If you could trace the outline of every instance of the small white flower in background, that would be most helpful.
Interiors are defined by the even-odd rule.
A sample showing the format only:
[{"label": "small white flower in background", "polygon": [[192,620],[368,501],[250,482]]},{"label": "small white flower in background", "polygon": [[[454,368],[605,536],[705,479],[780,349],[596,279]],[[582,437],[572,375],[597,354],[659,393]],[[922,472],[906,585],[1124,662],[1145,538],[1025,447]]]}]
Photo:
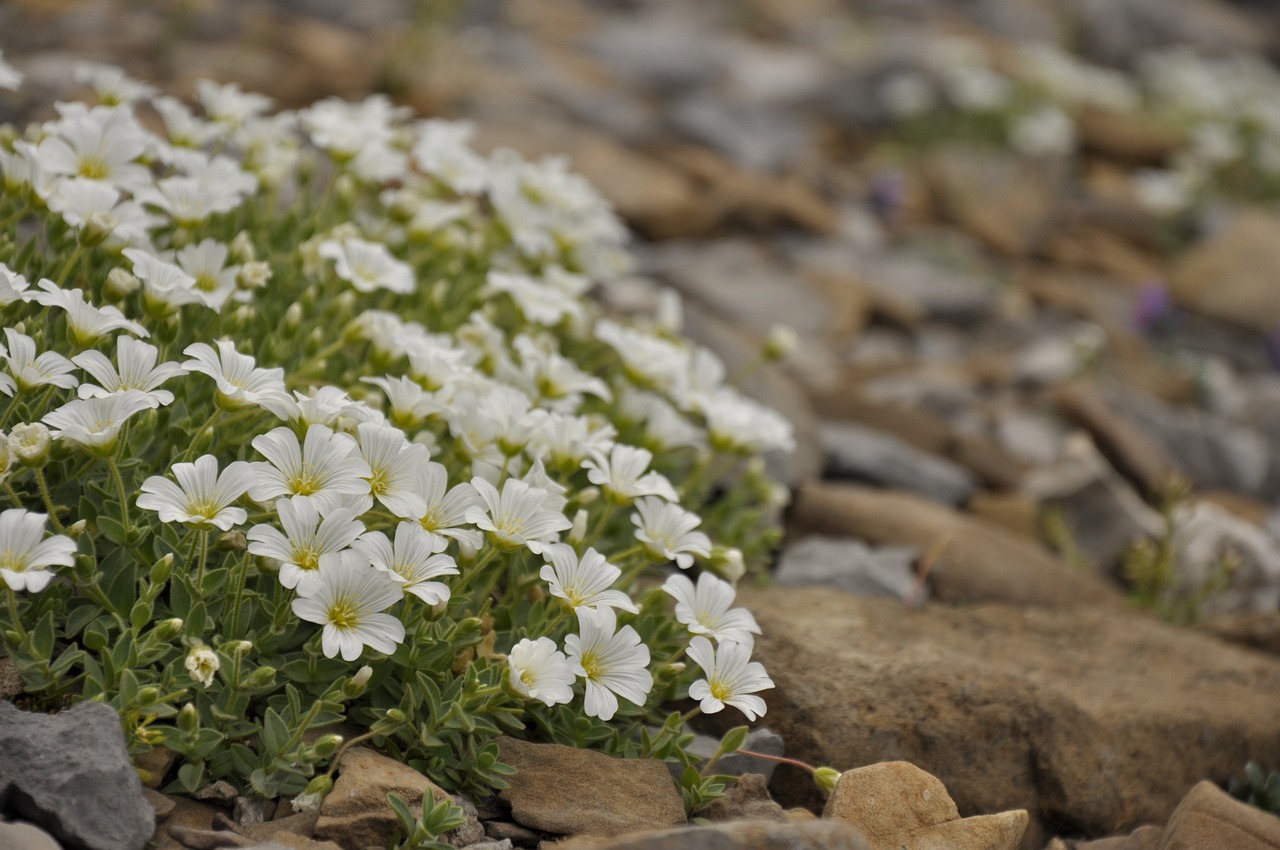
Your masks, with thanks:
[{"label": "small white flower in background", "polygon": [[127,248],[121,253],[132,262],[132,271],[142,281],[144,301],[148,309],[162,315],[172,313],[181,307],[190,304],[205,304],[200,294],[194,289],[195,279],[173,263],[165,261],[141,249]]},{"label": "small white flower in background", "polygon": [[319,570],[323,563],[336,557],[338,553],[350,547],[365,531],[365,526],[352,511],[344,507],[335,508],[322,518],[314,504],[292,500],[280,500],[275,504],[279,522],[284,532],[265,524],[255,525],[247,532],[248,552],[280,561],[279,581],[285,588],[302,590],[318,580]]},{"label": "small white flower in background", "polygon": [[764,356],[769,360],[777,361],[786,359],[795,351],[799,344],[799,337],[795,330],[789,326],[780,324],[773,324],[770,328],[766,337],[764,348]]},{"label": "small white flower in background", "polygon": [[108,306],[98,307],[87,302],[83,291],[79,289],[60,289],[51,280],[41,279],[38,284],[41,292],[32,294],[29,298],[47,307],[55,307],[65,311],[69,336],[79,346],[86,347],[99,341],[113,331],[123,330],[140,337],[148,337],[149,333],[142,325],[125,317],[116,307]]},{"label": "small white flower in background", "polygon": [[1192,176],[1183,171],[1159,169],[1139,169],[1132,177],[1134,189],[1138,202],[1147,210],[1156,215],[1165,216],[1178,214],[1189,208],[1194,201],[1196,182]]},{"label": "small white flower in background", "polygon": [[386,572],[401,585],[404,592],[414,595],[428,605],[435,605],[449,601],[451,594],[449,587],[441,582],[431,580],[443,576],[460,574],[452,556],[441,554],[447,545],[447,539],[427,531],[416,523],[402,522],[396,528],[394,543],[382,532],[371,532],[364,535],[354,543],[354,547],[368,556],[374,568]]},{"label": "small white flower in background", "polygon": [[468,146],[468,141],[474,132],[474,126],[467,122],[452,122],[440,120],[423,120],[415,124],[416,137],[412,150],[413,163],[423,172],[462,194],[476,194],[484,190],[488,179],[489,168],[485,161]]},{"label": "small white flower in background", "polygon": [[702,410],[705,417],[712,446],[722,451],[748,454],[763,453],[776,450],[789,451],[795,447],[792,424],[778,412],[745,396],[730,388],[726,387],[703,401]]},{"label": "small white flower in background", "polygon": [[365,553],[347,550],[321,564],[317,581],[292,602],[292,610],[301,619],[322,625],[322,652],[329,658],[339,655],[347,662],[358,660],[365,646],[390,655],[405,638],[405,625],[395,616],[382,612],[403,598],[401,586],[386,572],[372,568]]},{"label": "small white flower in background", "polygon": [[306,394],[295,390],[290,405],[271,406],[272,412],[293,423],[324,425],[333,429],[346,432],[363,423],[382,425],[384,421],[382,414],[361,401],[354,400],[346,391],[334,386],[325,385],[310,388]]},{"label": "small white flower in background", "polygon": [[517,643],[508,654],[509,683],[517,692],[531,699],[539,700],[548,706],[569,703],[573,697],[572,686],[576,678],[573,666],[550,638],[540,636],[536,641],[526,638]]},{"label": "small white flower in background", "polygon": [[73,357],[72,362],[91,375],[99,384],[80,383],[78,393],[81,398],[102,397],[130,390],[145,392],[154,407],[170,404],[175,399],[171,392],[159,388],[161,384],[175,377],[186,374],[186,370],[176,362],[156,363],[159,351],[156,347],[128,336],[121,336],[117,338],[116,357],[119,366],[118,370],[105,355],[97,351],[85,351]]},{"label": "small white flower in background", "polygon": [[690,633],[712,637],[719,641],[728,640],[750,646],[754,640],[753,634],[759,634],[761,630],[751,613],[743,608],[731,608],[736,594],[732,584],[704,571],[699,576],[696,586],[689,578],[680,574],[670,576],[661,588],[676,600],[675,614],[678,621],[686,625]]},{"label": "small white flower in background", "polygon": [[0,512],[0,577],[11,590],[37,592],[44,589],[54,576],[48,568],[54,566],[73,566],[76,544],[69,537],[58,535],[43,539],[47,515],[16,508]]},{"label": "small white flower in background", "polygon": [[220,666],[220,660],[215,652],[203,646],[198,646],[189,652],[184,662],[184,666],[192,678],[206,688],[212,685],[214,677]]},{"label": "small white flower in background", "polygon": [[378,387],[384,391],[390,406],[389,418],[392,424],[399,428],[407,431],[421,424],[428,416],[445,411],[444,406],[439,403],[433,394],[423,389],[421,385],[408,376],[364,377],[362,381]]},{"label": "small white flower in background", "polygon": [[613,425],[602,417],[569,416],[539,409],[530,412],[530,417],[533,425],[530,429],[527,451],[533,457],[544,457],[554,466],[566,466],[576,470],[587,456],[594,451],[606,452],[611,449],[617,432]]},{"label": "small white flower in background", "polygon": [[416,490],[417,468],[430,461],[430,452],[423,446],[409,443],[400,429],[372,423],[361,423],[357,430],[360,453],[369,466],[371,473],[369,478],[371,495],[397,517],[415,520],[427,511],[426,499]]},{"label": "small white flower in background", "polygon": [[151,476],[142,483],[136,504],[144,509],[157,511],[161,522],[180,522],[199,528],[227,531],[247,520],[246,510],[231,505],[244,495],[253,480],[253,470],[247,462],[233,461],[219,475],[217,459],[212,455],[203,455],[192,463],[175,463],[172,468],[177,484],[162,476]]},{"label": "small white flower in background", "polygon": [[582,303],[578,299],[527,275],[490,271],[482,294],[507,293],[528,321],[552,327],[567,318],[577,325],[583,322],[586,316]]},{"label": "small white flower in background", "polygon": [[24,75],[3,59],[3,51],[0,51],[0,89],[7,89],[16,91],[21,84]]},{"label": "small white flower in background", "polygon": [[417,287],[412,267],[392,255],[385,245],[353,237],[340,240],[330,239],[320,243],[318,250],[320,257],[335,260],[335,271],[338,277],[351,283],[357,291],[367,293],[383,289],[402,294],[412,293]]},{"label": "small white flower in background", "polygon": [[241,267],[235,264],[227,265],[229,250],[227,245],[211,239],[204,239],[200,243],[186,245],[178,251],[175,258],[177,266],[194,278],[194,288],[203,302],[213,310],[220,311],[227,300],[236,291],[238,275]]},{"label": "small white flower in background", "polygon": [[371,470],[359,453],[356,441],[348,435],[336,433],[326,426],[315,424],[309,426],[302,444],[289,428],[279,427],[266,434],[255,437],[251,443],[268,461],[254,463],[255,481],[249,488],[250,498],[265,504],[279,497],[312,501],[321,515],[342,505],[343,496],[367,496],[370,491],[369,477]]},{"label": "small white flower in background", "polygon": [[444,465],[434,462],[417,465],[415,487],[427,504],[426,512],[416,518],[423,529],[450,538],[471,549],[478,549],[482,543],[482,535],[475,528],[463,527],[468,523],[467,512],[481,504],[480,498],[472,484],[463,482],[450,489],[448,485],[448,474]]},{"label": "small white flower in background", "polygon": [[674,560],[682,570],[692,567],[694,554],[706,558],[711,555],[711,541],[705,533],[695,530],[701,523],[700,517],[676,504],[654,497],[644,497],[635,502],[636,513],[632,515],[632,521],[637,527],[636,538],[653,558],[663,560]]},{"label": "small white flower in background", "polygon": [[707,714],[720,712],[726,704],[739,709],[750,722],[766,713],[765,700],[753,694],[775,686],[762,664],[750,660],[752,647],[725,640],[716,649],[705,637],[697,636],[691,640],[688,650],[689,657],[702,668],[705,678],[694,682],[689,688],[689,697],[700,701],[700,709]]},{"label": "small white flower in background", "polygon": [[653,683],[652,675],[647,669],[650,659],[650,651],[630,625],[616,631],[616,616],[611,608],[605,607],[600,609],[582,608],[577,610],[580,627],[578,635],[570,634],[565,639],[566,655],[576,674],[586,680],[584,710],[588,715],[607,721],[617,712],[619,696],[643,707]]},{"label": "small white flower in background", "polygon": [[152,176],[148,169],[134,161],[148,148],[148,135],[138,123],[127,106],[98,106],[88,110],[82,104],[59,104],[60,120],[45,123],[44,129],[47,133],[36,149],[39,166],[44,173],[51,175],[77,176],[104,182],[114,187],[135,192],[151,184]]},{"label": "small white flower in background", "polygon": [[1076,149],[1076,131],[1071,118],[1059,108],[1052,106],[1041,106],[1017,119],[1010,130],[1010,142],[1020,154],[1035,157],[1068,155]]},{"label": "small white flower in background", "polygon": [[86,61],[81,61],[74,64],[73,75],[76,82],[87,85],[93,89],[101,104],[112,105],[129,103],[149,97],[155,93],[155,87],[141,82],[130,77],[120,68],[112,65]]},{"label": "small white flower in background", "polygon": [[669,480],[658,472],[646,472],[653,457],[648,450],[619,443],[613,446],[608,454],[597,451],[582,463],[582,467],[588,470],[588,477],[591,482],[601,487],[607,498],[614,504],[625,504],[643,496],[657,496],[672,502],[679,502],[679,497]]},{"label": "small white flower in background", "polygon": [[11,460],[15,459],[20,463],[27,466],[40,466],[48,459],[52,441],[49,429],[42,423],[23,423],[13,426],[7,440],[8,453],[4,462],[6,472]]},{"label": "small white flower in background", "polygon": [[28,300],[31,296],[27,291],[30,284],[23,275],[17,273],[0,261],[0,307],[4,307],[20,301]]},{"label": "small white flower in background", "polygon": [[218,340],[217,351],[205,343],[193,343],[182,352],[192,359],[180,364],[189,371],[201,373],[212,377],[217,385],[218,398],[220,405],[234,410],[249,403],[271,409],[282,404],[292,404],[284,385],[284,372],[282,368],[257,368],[254,357],[236,351],[234,343],[228,340]]},{"label": "small white flower in background", "polygon": [[108,453],[113,449],[121,427],[135,414],[152,408],[151,399],[144,393],[133,389],[105,397],[74,400],[43,416],[42,421],[51,428],[54,439],[72,442],[94,453]]},{"label": "small white flower in background", "polygon": [[877,100],[898,119],[914,118],[936,107],[938,97],[932,81],[926,74],[913,71],[905,71],[894,74],[882,83],[877,90]]},{"label": "small white flower in background", "polygon": [[80,237],[91,245],[110,238],[133,245],[149,244],[148,230],[156,223],[154,217],[146,213],[142,206],[132,201],[121,201],[120,192],[105,183],[79,177],[59,182],[47,202],[50,209],[61,214],[66,223],[83,232]]},{"label": "small white flower in background", "polygon": [[602,319],[596,322],[595,331],[596,338],[612,347],[622,360],[629,375],[643,386],[664,390],[670,388],[685,370],[689,354],[681,347],[670,340],[629,327],[607,319]]},{"label": "small white flower in background", "polygon": [[259,116],[270,108],[273,102],[271,98],[261,94],[243,92],[236,83],[221,85],[208,80],[197,80],[196,85],[198,98],[211,121],[237,126],[245,122],[249,118]]},{"label": "small white flower in background", "polygon": [[563,514],[543,507],[547,491],[533,487],[518,479],[506,479],[501,491],[484,479],[476,477],[471,482],[483,505],[467,508],[465,515],[467,521],[488,532],[495,543],[501,548],[512,549],[526,547],[535,554],[540,554],[547,545],[553,542],[558,532],[568,530],[572,524]]},{"label": "small white flower in background", "polygon": [[546,547],[543,554],[548,563],[541,568],[540,577],[548,583],[551,595],[565,600],[573,609],[609,607],[638,614],[638,609],[625,592],[611,588],[621,574],[621,569],[606,561],[605,556],[590,547],[580,558],[569,544],[560,543]]},{"label": "small white flower in background", "polygon": [[53,351],[42,352],[37,356],[35,343],[32,338],[11,328],[4,328],[9,350],[4,357],[19,389],[25,391],[40,386],[48,385],[64,388],[74,388],[79,382],[73,373],[76,367],[70,360]]},{"label": "small white flower in background", "polygon": [[167,95],[150,98],[151,105],[161,117],[168,135],[168,143],[172,146],[199,148],[213,142],[226,133],[227,127],[197,117],[191,108],[181,100]]}]

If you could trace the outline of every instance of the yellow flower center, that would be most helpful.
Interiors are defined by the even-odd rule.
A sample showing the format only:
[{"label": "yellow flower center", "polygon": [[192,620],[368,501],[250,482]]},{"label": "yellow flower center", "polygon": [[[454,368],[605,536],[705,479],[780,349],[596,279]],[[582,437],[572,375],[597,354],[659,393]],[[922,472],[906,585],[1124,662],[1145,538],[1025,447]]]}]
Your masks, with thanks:
[{"label": "yellow flower center", "polygon": [[389,484],[389,476],[387,470],[383,468],[377,468],[372,470],[372,474],[369,479],[371,488],[372,495],[378,496],[386,492]]},{"label": "yellow flower center", "polygon": [[360,622],[358,609],[350,600],[343,598],[335,601],[330,607],[328,613],[328,619],[331,624],[341,629],[351,629],[357,627]]},{"label": "yellow flower center", "polygon": [[588,678],[594,680],[606,674],[608,670],[597,652],[592,651],[583,654],[580,663]]},{"label": "yellow flower center", "polygon": [[83,160],[79,163],[78,175],[85,178],[99,180],[106,178],[109,173],[108,167],[102,159],[94,157]]},{"label": "yellow flower center", "polygon": [[26,559],[11,550],[5,550],[0,555],[0,568],[14,572],[25,572],[27,568]]},{"label": "yellow flower center", "polygon": [[532,687],[535,682],[534,676],[532,674],[530,670],[526,670],[520,674],[520,681],[527,687]]},{"label": "yellow flower center", "polygon": [[720,681],[715,681],[710,683],[710,692],[713,697],[723,702],[732,696],[732,690],[724,683]]},{"label": "yellow flower center", "polygon": [[298,473],[289,480],[290,492],[295,495],[312,495],[321,488],[323,482],[317,479],[309,465],[304,463]]}]

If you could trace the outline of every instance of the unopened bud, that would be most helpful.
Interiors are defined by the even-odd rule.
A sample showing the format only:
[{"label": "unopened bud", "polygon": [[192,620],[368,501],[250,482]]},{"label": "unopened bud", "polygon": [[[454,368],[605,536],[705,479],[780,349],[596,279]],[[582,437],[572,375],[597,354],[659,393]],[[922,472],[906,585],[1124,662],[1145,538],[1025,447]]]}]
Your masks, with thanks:
[{"label": "unopened bud", "polygon": [[301,323],[303,316],[303,310],[301,304],[294,302],[286,309],[284,316],[284,324],[287,329],[296,329]]},{"label": "unopened bud", "polygon": [[710,565],[721,577],[732,584],[736,584],[745,573],[745,565],[742,551],[735,547],[714,546],[711,553]]},{"label": "unopened bud", "polygon": [[224,533],[219,536],[214,547],[218,551],[231,551],[242,552],[247,549],[247,537],[241,532],[237,530],[232,530]]},{"label": "unopened bud", "polygon": [[404,712],[397,708],[391,708],[386,711],[384,716],[386,720],[394,723],[401,724],[406,723],[408,719]]},{"label": "unopened bud", "polygon": [[370,666],[366,665],[360,668],[347,682],[343,688],[343,693],[346,698],[353,699],[358,697],[363,694],[371,677],[373,671]]},{"label": "unopened bud", "polygon": [[113,269],[108,273],[104,287],[104,294],[108,300],[119,301],[136,291],[140,286],[140,280],[128,270],[120,267]]},{"label": "unopened bud", "polygon": [[237,285],[244,290],[253,290],[265,287],[273,275],[271,268],[265,261],[251,261],[243,264],[237,277]]},{"label": "unopened bud", "polygon": [[323,774],[312,779],[301,794],[295,796],[290,804],[295,812],[318,812],[324,799],[333,787],[333,779],[327,774]]},{"label": "unopened bud", "polygon": [[818,788],[826,795],[830,795],[833,791],[842,773],[830,767],[819,767],[814,771],[813,776],[814,781]]},{"label": "unopened bud", "polygon": [[183,706],[178,715],[177,722],[180,731],[188,735],[193,734],[199,727],[199,715],[197,710],[192,703],[188,703]]},{"label": "unopened bud", "polygon": [[247,640],[239,640],[227,644],[224,649],[229,655],[243,656],[248,654],[254,647],[253,643]]},{"label": "unopened bud", "polygon": [[263,666],[258,668],[246,679],[245,683],[246,687],[253,688],[259,688],[266,687],[274,683],[277,675],[276,669],[269,666]]},{"label": "unopened bud", "polygon": [[8,437],[8,448],[18,462],[27,467],[40,467],[49,459],[52,443],[49,429],[41,422],[17,424],[11,431]]},{"label": "unopened bud", "polygon": [[167,581],[171,574],[174,562],[174,557],[173,553],[168,553],[155,562],[149,573],[149,579],[152,584],[159,584]]},{"label": "unopened bud", "polygon": [[573,523],[568,534],[568,539],[570,543],[579,544],[585,541],[587,533],[587,527],[588,513],[584,508],[578,510],[574,516]]},{"label": "unopened bud", "polygon": [[87,528],[87,520],[80,519],[66,528],[64,533],[73,540],[78,540],[85,532]]},{"label": "unopened bud", "polygon": [[341,735],[333,734],[327,734],[319,738],[312,747],[312,751],[317,758],[325,759],[331,757],[341,746],[344,740]]},{"label": "unopened bud", "polygon": [[794,352],[799,343],[798,335],[794,329],[786,325],[776,324],[770,328],[765,341],[763,352],[764,356],[767,360],[776,361],[784,360]]},{"label": "unopened bud", "polygon": [[84,225],[76,236],[79,244],[85,247],[95,247],[105,241],[114,231],[118,223],[115,217],[108,212],[99,210],[90,214],[86,220]]},{"label": "unopened bud", "polygon": [[153,686],[146,686],[139,690],[136,697],[138,705],[145,706],[154,703],[160,696],[160,690]]},{"label": "unopened bud", "polygon": [[256,250],[247,231],[240,231],[231,241],[229,247],[229,255],[235,262],[244,263],[254,262],[256,258]]},{"label": "unopened bud", "polygon": [[184,621],[180,618],[174,618],[167,619],[156,624],[152,632],[158,640],[165,641],[170,640],[178,635],[181,631],[184,625]]}]

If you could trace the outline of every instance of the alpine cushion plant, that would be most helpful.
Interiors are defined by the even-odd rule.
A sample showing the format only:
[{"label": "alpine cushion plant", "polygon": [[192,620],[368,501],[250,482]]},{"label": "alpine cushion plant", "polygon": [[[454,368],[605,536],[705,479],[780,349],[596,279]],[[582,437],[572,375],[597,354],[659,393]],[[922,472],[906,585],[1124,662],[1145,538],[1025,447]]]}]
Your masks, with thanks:
[{"label": "alpine cushion plant", "polygon": [[[726,385],[721,362],[657,318],[605,316],[587,294],[627,272],[626,233],[605,202],[560,159],[528,162],[505,150],[484,158],[467,147],[467,125],[413,120],[381,96],[271,114],[269,98],[203,81],[197,109],[98,65],[81,69],[100,103],[57,103],[58,119],[0,134],[0,301],[4,330],[0,384],[0,573],[6,597],[0,625],[32,706],[54,709],[71,700],[105,700],[119,712],[132,752],[165,746],[179,755],[168,788],[189,791],[223,778],[245,794],[319,803],[343,742],[307,732],[347,720],[368,730],[360,736],[456,791],[503,786],[495,738],[503,732],[693,765],[681,716],[668,708],[691,697],[706,712],[733,705],[754,719],[769,678],[750,656],[756,621],[732,605],[736,580],[775,544],[780,487],[764,476],[761,454],[791,447],[787,421]],[[712,779],[685,769],[683,787],[691,805],[717,793]],[[17,86],[21,77],[0,60],[0,86]]]}]

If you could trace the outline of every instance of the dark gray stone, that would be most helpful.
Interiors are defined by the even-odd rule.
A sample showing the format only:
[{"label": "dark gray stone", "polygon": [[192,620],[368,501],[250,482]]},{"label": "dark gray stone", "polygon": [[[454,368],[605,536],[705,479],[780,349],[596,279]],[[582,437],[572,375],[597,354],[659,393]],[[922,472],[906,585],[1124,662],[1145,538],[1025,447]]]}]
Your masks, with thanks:
[{"label": "dark gray stone", "polygon": [[[732,776],[742,776],[748,774],[759,774],[764,776],[767,783],[773,774],[778,762],[746,755],[728,755],[718,760],[713,767],[713,773]],[[785,756],[785,742],[781,736],[767,727],[760,727],[749,732],[741,749],[767,756]],[[686,750],[691,754],[707,759],[714,755],[719,745],[719,739],[708,735],[698,734]],[[678,777],[679,772],[672,764],[673,776]]]},{"label": "dark gray stone", "polygon": [[860,596],[885,596],[905,601],[918,594],[920,602],[927,597],[927,586],[916,589],[917,581],[914,566],[918,553],[914,548],[902,546],[873,548],[859,539],[848,537],[811,536],[787,545],[780,558],[774,579],[781,586],[829,586]]},{"label": "dark gray stone", "polygon": [[848,477],[888,487],[916,492],[947,504],[958,505],[967,501],[977,485],[975,477],[965,469],[951,462],[920,450],[903,440],[876,430],[845,422],[823,422],[820,427],[822,445],[828,456],[828,473],[840,477]]},{"label": "dark gray stone", "polygon": [[151,838],[155,828],[154,811],[143,795],[141,782],[130,761],[118,717],[108,705],[93,702],[81,703],[55,716],[21,711],[10,704],[0,701],[0,798],[6,799],[5,809],[43,828],[68,847],[89,850],[141,850]]}]

